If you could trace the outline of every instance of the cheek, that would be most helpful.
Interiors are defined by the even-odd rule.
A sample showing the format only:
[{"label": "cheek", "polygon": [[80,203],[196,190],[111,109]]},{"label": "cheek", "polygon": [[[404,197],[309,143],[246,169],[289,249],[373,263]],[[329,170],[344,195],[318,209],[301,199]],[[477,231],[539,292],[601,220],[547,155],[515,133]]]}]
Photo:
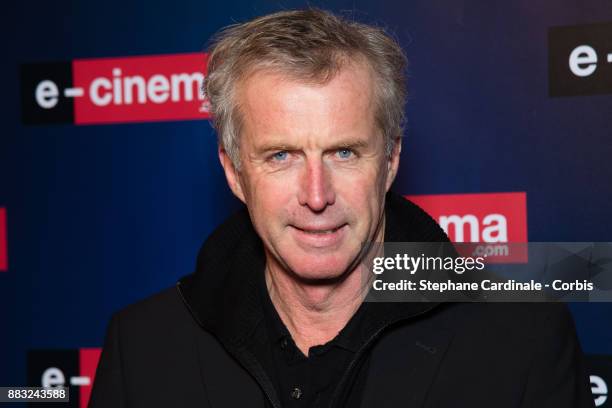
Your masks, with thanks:
[{"label": "cheek", "polygon": [[335,183],[336,191],[341,192],[343,196],[351,198],[351,201],[356,201],[361,203],[361,207],[372,201],[377,201],[382,194],[383,196],[386,189],[386,168],[381,168],[377,166],[371,166],[366,168],[344,173],[335,178]]},{"label": "cheek", "polygon": [[352,215],[351,217],[360,231],[367,234],[374,229],[381,212],[385,192],[384,177],[382,177],[374,170],[371,174],[362,174],[358,177],[353,177],[350,179],[345,179],[336,190],[337,194],[337,199],[346,210]]},{"label": "cheek", "polygon": [[259,229],[269,230],[274,229],[276,225],[284,222],[288,216],[289,204],[294,193],[290,189],[290,185],[286,180],[268,175],[263,175],[260,177],[252,177],[248,183],[247,206],[250,210],[252,216]]},{"label": "cheek", "polygon": [[279,175],[264,175],[258,183],[254,184],[254,194],[262,202],[266,202],[270,208],[274,208],[283,207],[287,205],[297,193],[296,189],[297,183],[288,175],[283,176]]}]

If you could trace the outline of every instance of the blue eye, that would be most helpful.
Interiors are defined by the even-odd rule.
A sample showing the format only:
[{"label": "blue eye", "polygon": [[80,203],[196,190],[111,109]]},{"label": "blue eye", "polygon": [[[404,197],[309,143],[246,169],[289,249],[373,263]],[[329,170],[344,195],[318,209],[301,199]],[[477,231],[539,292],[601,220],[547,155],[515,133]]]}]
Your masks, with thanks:
[{"label": "blue eye", "polygon": [[287,159],[288,153],[287,151],[280,151],[275,153],[274,153],[272,157],[275,160],[279,161],[283,161]]},{"label": "blue eye", "polygon": [[339,149],[337,153],[340,158],[342,159],[346,159],[350,158],[353,154],[353,152],[349,149]]}]

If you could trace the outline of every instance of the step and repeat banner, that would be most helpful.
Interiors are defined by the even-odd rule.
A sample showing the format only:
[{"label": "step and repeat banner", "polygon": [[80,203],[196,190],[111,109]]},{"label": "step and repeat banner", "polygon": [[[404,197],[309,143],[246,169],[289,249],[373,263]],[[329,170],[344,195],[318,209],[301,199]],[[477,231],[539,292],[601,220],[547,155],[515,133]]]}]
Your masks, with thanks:
[{"label": "step and repeat banner", "polygon": [[[516,242],[612,242],[612,4],[606,0],[535,2],[524,0],[500,2],[443,0],[378,3],[348,1],[310,2],[227,1],[125,2],[110,0],[106,2],[37,2],[11,6],[4,14],[5,57],[0,69],[5,82],[2,101],[3,128],[0,142],[0,385],[71,386],[70,406],[86,407],[110,313],[170,286],[193,269],[198,248],[210,232],[239,206],[227,187],[216,154],[216,137],[209,123],[209,107],[200,90],[206,75],[205,44],[220,27],[274,11],[311,5],[350,15],[355,19],[385,27],[400,41],[410,59],[408,117],[398,178],[393,189],[417,203],[434,217],[455,242],[482,242],[494,245]],[[583,350],[588,357],[593,398],[598,407],[612,406],[612,303],[571,303]]]}]

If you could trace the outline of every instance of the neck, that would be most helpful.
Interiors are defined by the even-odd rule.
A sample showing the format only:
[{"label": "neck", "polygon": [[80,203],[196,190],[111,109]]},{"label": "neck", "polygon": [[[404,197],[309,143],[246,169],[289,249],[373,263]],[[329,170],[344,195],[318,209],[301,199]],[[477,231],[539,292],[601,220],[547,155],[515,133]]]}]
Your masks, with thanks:
[{"label": "neck", "polygon": [[[307,356],[310,347],[326,343],[334,338],[344,327],[360,306],[367,293],[369,286],[364,278],[370,275],[366,262],[362,261],[352,270],[338,279],[315,281],[305,281],[297,279],[294,274],[288,273],[280,268],[271,267],[271,262],[267,265],[265,275],[267,288],[271,299],[281,319],[291,334],[298,348]],[[384,224],[383,219],[378,236],[377,242],[383,242]],[[364,259],[368,258],[372,254],[367,254]]]}]

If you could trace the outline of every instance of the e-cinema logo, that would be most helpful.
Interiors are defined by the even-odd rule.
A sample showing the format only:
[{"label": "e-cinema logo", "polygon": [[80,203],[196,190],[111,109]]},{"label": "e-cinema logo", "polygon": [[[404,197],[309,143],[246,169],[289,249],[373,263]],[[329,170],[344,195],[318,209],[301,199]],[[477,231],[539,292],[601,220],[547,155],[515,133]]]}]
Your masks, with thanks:
[{"label": "e-cinema logo", "polygon": [[206,65],[206,54],[201,53],[90,59],[80,59],[64,62],[25,64],[21,66],[22,119],[25,124],[73,123],[79,125],[175,120],[204,119],[209,118],[208,105],[202,92]]},{"label": "e-cinema logo", "polygon": [[[70,397],[70,403],[58,403],[57,405],[66,408],[86,408],[89,400],[97,366],[101,353],[101,348],[82,348],[78,349],[50,350],[32,350],[28,352],[27,378],[28,386],[45,387],[69,387]],[[38,406],[38,403],[33,403],[32,406]]]},{"label": "e-cinema logo", "polygon": [[606,23],[557,27],[550,28],[548,34],[549,62],[549,93],[551,97],[602,94],[612,94],[612,23]]},{"label": "e-cinema logo", "polygon": [[500,193],[451,194],[431,195],[411,195],[407,197],[434,218],[453,242],[464,243],[479,243],[483,245],[466,246],[465,249],[473,250],[478,252],[470,255],[488,256],[488,262],[525,262],[527,258],[526,246],[511,246],[507,243],[527,243],[527,217],[526,192],[505,192]]},{"label": "e-cinema logo", "polygon": [[0,272],[5,272],[8,268],[8,260],[7,237],[7,226],[6,209],[1,207],[0,208]]}]

